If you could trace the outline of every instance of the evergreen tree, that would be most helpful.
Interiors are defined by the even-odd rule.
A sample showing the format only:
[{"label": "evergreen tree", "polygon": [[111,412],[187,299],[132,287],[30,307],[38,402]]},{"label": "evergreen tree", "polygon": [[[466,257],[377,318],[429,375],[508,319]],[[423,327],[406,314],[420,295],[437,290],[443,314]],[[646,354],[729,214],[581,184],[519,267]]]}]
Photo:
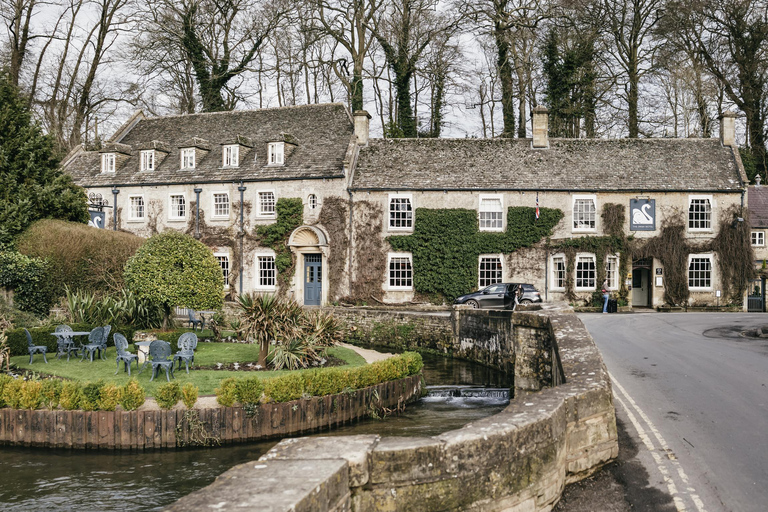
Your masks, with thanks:
[{"label": "evergreen tree", "polygon": [[0,248],[12,246],[15,238],[37,219],[52,218],[86,223],[89,219],[85,191],[73,183],[71,177],[61,172],[59,168],[59,159],[55,153],[53,139],[43,134],[40,128],[33,120],[28,104],[5,75],[0,77]]}]

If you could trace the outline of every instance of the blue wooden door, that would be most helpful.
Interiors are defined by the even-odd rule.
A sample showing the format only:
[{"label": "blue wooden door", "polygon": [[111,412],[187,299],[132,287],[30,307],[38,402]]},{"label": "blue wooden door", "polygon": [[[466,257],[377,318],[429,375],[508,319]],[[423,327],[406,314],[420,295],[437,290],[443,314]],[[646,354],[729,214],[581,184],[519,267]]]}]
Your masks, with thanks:
[{"label": "blue wooden door", "polygon": [[305,264],[304,267],[304,305],[321,305],[322,289],[322,258],[321,254],[305,254],[304,259]]}]

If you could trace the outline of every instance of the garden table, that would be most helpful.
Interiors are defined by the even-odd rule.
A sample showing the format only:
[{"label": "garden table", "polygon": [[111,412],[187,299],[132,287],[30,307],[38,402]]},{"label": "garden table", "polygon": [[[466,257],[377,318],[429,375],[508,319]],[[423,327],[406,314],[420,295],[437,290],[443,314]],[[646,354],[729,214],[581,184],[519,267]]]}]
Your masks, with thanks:
[{"label": "garden table", "polygon": [[133,343],[137,350],[138,360],[138,364],[141,365],[147,360],[149,353],[149,347],[153,340],[147,340],[149,341],[135,342]]},{"label": "garden table", "polygon": [[[67,338],[77,336],[88,336],[90,333],[90,331],[64,331],[60,332],[56,332],[50,333],[54,336],[58,338]],[[83,350],[81,342],[80,346],[76,350],[76,355]],[[69,362],[69,352],[67,355]],[[74,345],[74,340],[71,344]]]}]

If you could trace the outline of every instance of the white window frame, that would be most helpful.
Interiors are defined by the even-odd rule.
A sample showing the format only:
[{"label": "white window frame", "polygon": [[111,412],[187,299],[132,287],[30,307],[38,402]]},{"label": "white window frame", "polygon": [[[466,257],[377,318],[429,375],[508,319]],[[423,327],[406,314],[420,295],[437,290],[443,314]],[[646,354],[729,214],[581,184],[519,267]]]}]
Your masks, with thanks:
[{"label": "white window frame", "polygon": [[155,170],[155,150],[141,150],[140,153],[140,171],[145,172],[150,172]]},{"label": "white window frame", "polygon": [[[551,279],[552,284],[551,289],[555,291],[564,291],[566,288],[566,283],[568,278],[567,265],[567,260],[564,253],[560,253],[551,256]],[[558,282],[559,278],[558,273],[559,272],[556,266],[556,261],[561,260],[563,265],[562,276],[562,281],[563,285],[559,287]]]},{"label": "white window frame", "polygon": [[[389,194],[386,207],[386,214],[388,229],[390,231],[413,231],[415,209],[412,194]],[[393,200],[398,200],[400,199],[407,199],[410,205],[410,217],[405,217],[408,221],[409,225],[405,226],[393,226],[393,219],[392,214],[395,212],[391,209]]]},{"label": "white window frame", "polygon": [[319,205],[319,202],[316,194],[312,193],[310,193],[307,197],[307,204],[309,209],[312,210],[316,210]]},{"label": "white window frame", "polygon": [[[504,282],[505,270],[506,272],[505,264],[505,260],[502,254],[482,254],[478,256],[477,277],[478,288],[481,289],[491,285]],[[482,284],[481,266],[484,259],[498,259],[500,268],[500,274],[497,281],[489,282]],[[487,276],[485,279],[488,280]]]},{"label": "white window frame", "polygon": [[[146,219],[146,210],[147,206],[143,194],[136,194],[132,195],[129,195],[128,200],[129,220],[134,221],[142,221]],[[133,201],[135,199],[141,199],[142,216],[135,216],[134,206]]]},{"label": "white window frame", "polygon": [[[414,274],[412,253],[408,252],[389,252],[387,260],[387,290],[396,291],[409,291],[413,290],[413,284]],[[393,278],[391,264],[393,259],[407,259],[410,266],[410,285],[392,285],[391,282]]]},{"label": "white window frame", "polygon": [[[231,207],[231,203],[228,191],[214,191],[211,196],[212,212],[212,218],[221,219],[227,219],[230,217]],[[222,195],[226,196],[226,214],[217,213],[217,206],[216,197]]]},{"label": "white window frame", "polygon": [[[686,211],[686,227],[689,232],[713,232],[713,223],[715,208],[714,200],[712,195],[690,195],[688,198],[688,207]],[[709,226],[704,228],[698,227],[696,228],[690,227],[691,221],[691,210],[690,212],[691,205],[694,200],[708,200],[710,209],[709,214]]]},{"label": "white window frame", "polygon": [[[180,169],[194,169],[196,166],[196,152],[194,147],[190,148],[181,148],[180,153]],[[188,164],[185,167],[185,163]]]},{"label": "white window frame", "polygon": [[[608,290],[615,291],[619,289],[620,278],[619,273],[619,255],[615,254],[611,254],[606,256],[604,264],[605,264],[605,277],[608,283],[607,288]],[[613,269],[609,271],[609,263],[613,262]],[[611,279],[611,273],[614,276]]]},{"label": "white window frame", "polygon": [[[503,231],[505,226],[504,209],[504,202],[503,195],[499,194],[480,194],[478,200],[478,225],[480,231],[499,232]],[[484,227],[482,216],[485,213],[498,213],[499,217],[500,225],[492,227]],[[483,200],[498,200],[500,208],[498,211],[493,210],[483,209]]]},{"label": "white window frame", "polygon": [[222,167],[228,168],[232,168],[239,167],[239,144],[232,144],[230,145],[224,145],[222,149]]},{"label": "white window frame", "polygon": [[[597,227],[598,209],[597,204],[596,195],[576,195],[572,196],[571,221],[572,232],[597,232]],[[594,207],[594,227],[577,227],[576,216],[576,205],[577,201],[583,201],[586,200],[591,200]]]},{"label": "white window frame", "polygon": [[[277,279],[276,258],[274,253],[261,253],[255,255],[255,289],[262,291],[275,291]],[[272,278],[273,284],[269,285],[261,285],[262,277],[261,259],[272,258],[272,267],[273,274]]]},{"label": "white window frame", "polygon": [[[574,266],[574,273],[573,277],[574,281],[574,291],[592,291],[596,290],[598,285],[597,281],[597,277],[596,256],[591,253],[578,253],[575,255]],[[578,280],[579,264],[581,259],[587,260],[591,258],[594,274],[593,278],[594,284],[591,286],[578,286],[579,278]]]},{"label": "white window frame", "polygon": [[268,145],[268,165],[284,165],[285,157],[285,142],[269,142]]},{"label": "white window frame", "polygon": [[[257,217],[262,218],[276,218],[276,212],[277,196],[275,190],[257,190]],[[262,194],[267,194],[271,193],[274,199],[274,211],[265,213],[263,211],[263,205]]]},{"label": "white window frame", "polygon": [[[188,204],[186,200],[186,195],[183,193],[173,193],[169,195],[169,210],[168,219],[172,221],[177,221],[186,220],[188,208],[187,209]],[[184,212],[184,216],[178,216],[175,207],[179,207],[179,204],[174,205],[174,198],[180,197],[183,202]]]},{"label": "white window frame", "polygon": [[[229,278],[231,271],[230,265],[231,261],[229,253],[223,252],[215,252],[214,256],[222,269],[222,277],[224,281],[224,289],[227,290],[229,289]],[[224,270],[222,266],[221,267],[221,262],[220,258],[226,258],[227,266],[226,275],[224,275]]]},{"label": "white window frame", "polygon": [[115,153],[101,153],[101,173],[114,173],[116,169],[116,157]]},{"label": "white window frame", "polygon": [[[686,274],[688,286],[690,291],[713,291],[715,261],[712,253],[703,253],[701,254],[689,254],[687,266],[687,274]],[[690,286],[691,274],[691,264],[694,259],[705,259],[709,260],[709,286]]]},{"label": "white window frame", "polygon": [[765,232],[762,230],[752,230],[751,233],[751,245],[754,247],[765,247]]}]

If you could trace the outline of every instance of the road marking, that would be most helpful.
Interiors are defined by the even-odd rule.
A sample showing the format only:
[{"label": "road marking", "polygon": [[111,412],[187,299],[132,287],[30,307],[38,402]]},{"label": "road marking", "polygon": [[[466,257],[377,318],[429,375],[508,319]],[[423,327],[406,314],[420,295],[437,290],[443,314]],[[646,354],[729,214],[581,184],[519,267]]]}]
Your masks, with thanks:
[{"label": "road marking", "polygon": [[[616,399],[625,411],[643,443],[650,452],[674,502],[675,506],[679,512],[686,512],[686,506],[683,497],[688,496],[699,512],[706,512],[705,506],[692,486],[679,461],[661,434],[650,419],[613,375],[608,372],[615,388],[624,396],[614,393]],[[673,477],[675,472],[681,483],[680,488],[686,491],[679,491]],[[660,451],[666,455],[666,462],[661,455]],[[653,438],[657,441],[659,446],[654,445]],[[644,421],[646,427],[642,426]]]}]

